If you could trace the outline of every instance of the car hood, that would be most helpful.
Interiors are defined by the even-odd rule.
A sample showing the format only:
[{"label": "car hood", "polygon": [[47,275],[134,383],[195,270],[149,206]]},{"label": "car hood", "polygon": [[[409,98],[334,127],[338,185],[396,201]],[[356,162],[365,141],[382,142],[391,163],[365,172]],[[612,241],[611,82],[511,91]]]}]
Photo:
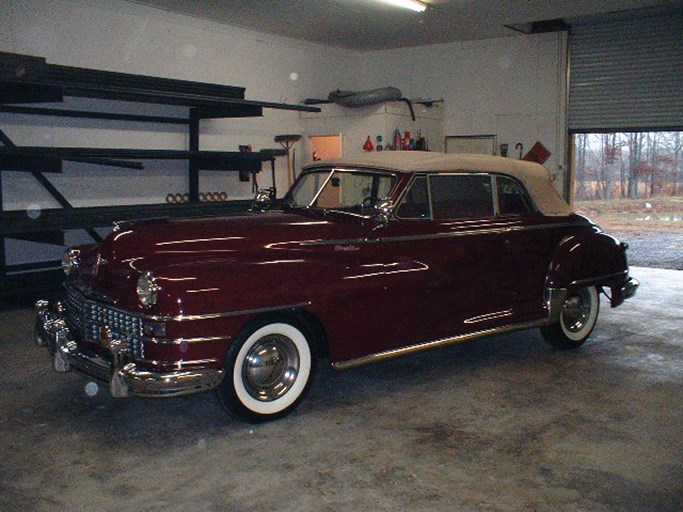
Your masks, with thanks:
[{"label": "car hood", "polygon": [[[151,271],[161,284],[165,297],[159,299],[160,307],[169,311],[178,306],[173,304],[187,284],[201,288],[211,288],[217,281],[226,281],[227,275],[233,283],[243,279],[245,289],[257,279],[266,280],[274,289],[281,280],[278,272],[284,263],[288,269],[329,258],[339,244],[365,237],[370,228],[364,224],[372,221],[358,217],[315,211],[298,210],[287,213],[280,212],[252,213],[233,216],[196,219],[163,219],[121,223],[100,245],[82,248],[80,264],[75,274],[69,277],[69,282],[86,291],[112,300],[122,307],[139,309],[135,290],[138,277],[145,271]],[[237,304],[241,299],[236,295],[231,300]],[[185,308],[191,299],[184,298]]]},{"label": "car hood", "polygon": [[134,273],[202,262],[215,261],[255,261],[272,258],[275,253],[311,251],[309,243],[327,240],[351,239],[362,236],[366,229],[361,218],[346,215],[324,214],[320,212],[297,211],[293,212],[253,213],[233,216],[196,219],[163,219],[123,223],[118,226],[97,249],[94,263],[98,264],[97,272]]}]

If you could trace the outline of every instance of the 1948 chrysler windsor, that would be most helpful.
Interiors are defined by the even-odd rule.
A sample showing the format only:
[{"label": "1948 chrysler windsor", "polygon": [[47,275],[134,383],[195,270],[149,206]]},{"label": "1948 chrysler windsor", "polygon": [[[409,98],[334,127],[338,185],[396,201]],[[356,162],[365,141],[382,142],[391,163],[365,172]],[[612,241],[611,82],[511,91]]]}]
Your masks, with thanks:
[{"label": "1948 chrysler windsor", "polygon": [[112,396],[176,396],[215,388],[220,401],[232,417],[255,423],[284,416],[300,402],[313,378],[318,357],[326,354],[335,369],[345,369],[424,349],[509,331],[539,327],[546,341],[561,349],[578,347],[590,336],[599,312],[599,292],[604,291],[614,308],[633,295],[639,284],[629,276],[624,246],[584,217],[574,214],[552,186],[548,172],[541,165],[504,158],[415,152],[386,152],[308,165],[283,200],[255,202],[255,211],[238,216],[175,220],[151,220],[118,224],[102,244],[69,249],[64,257],[64,300],[36,303],[36,343],[49,347],[56,371],[75,370],[108,385]]}]

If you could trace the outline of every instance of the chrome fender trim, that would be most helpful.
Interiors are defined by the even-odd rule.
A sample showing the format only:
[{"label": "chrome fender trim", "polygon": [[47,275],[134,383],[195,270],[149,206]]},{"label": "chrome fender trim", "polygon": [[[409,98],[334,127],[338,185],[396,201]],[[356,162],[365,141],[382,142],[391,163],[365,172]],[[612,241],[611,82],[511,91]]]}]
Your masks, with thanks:
[{"label": "chrome fender trim", "polygon": [[[310,301],[298,302],[298,303],[269,306],[259,308],[216,312],[201,314],[188,314],[168,315],[146,314],[127,310],[110,306],[113,310],[139,318],[144,321],[161,322],[171,322],[190,321],[207,320],[221,318],[226,318],[283,311],[310,306]],[[109,303],[116,303],[114,301],[94,292],[91,290],[84,290],[75,286],[65,285],[65,288],[79,294],[86,300],[103,301]],[[46,301],[37,301],[35,308],[49,309],[50,304]]]},{"label": "chrome fender trim", "polygon": [[239,310],[227,312],[222,312],[203,314],[160,315],[140,315],[142,319],[162,322],[177,321],[189,321],[204,320],[220,318],[226,318],[239,316],[252,315],[282,311],[310,306],[311,302],[306,300],[306,302],[284,305],[251,309]]},{"label": "chrome fender trim", "polygon": [[625,277],[628,275],[628,270],[625,270],[613,273],[604,275],[577,280],[570,282],[571,286],[581,287],[603,283],[608,281]]},{"label": "chrome fender trim", "polygon": [[213,336],[190,338],[174,338],[150,337],[142,336],[141,340],[143,344],[148,343],[166,345],[187,345],[196,343],[217,342],[226,342],[231,340],[234,336]]}]

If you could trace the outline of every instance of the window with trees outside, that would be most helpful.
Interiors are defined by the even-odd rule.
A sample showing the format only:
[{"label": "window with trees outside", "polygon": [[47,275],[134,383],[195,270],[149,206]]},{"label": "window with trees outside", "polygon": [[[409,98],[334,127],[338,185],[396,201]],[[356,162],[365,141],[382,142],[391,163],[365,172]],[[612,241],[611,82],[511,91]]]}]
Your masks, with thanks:
[{"label": "window with trees outside", "polygon": [[643,132],[573,133],[573,199],[576,210],[587,215],[605,229],[615,233],[623,240],[637,246],[640,242],[652,256],[658,251],[673,248],[664,264],[648,265],[648,259],[636,264],[683,269],[683,131],[652,131]]}]

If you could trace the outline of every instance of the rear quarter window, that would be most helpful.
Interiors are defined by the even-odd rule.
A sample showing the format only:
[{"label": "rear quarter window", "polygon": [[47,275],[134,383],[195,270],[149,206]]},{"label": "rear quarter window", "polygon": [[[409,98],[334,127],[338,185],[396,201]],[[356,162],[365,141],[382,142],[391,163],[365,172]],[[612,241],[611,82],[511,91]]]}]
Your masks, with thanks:
[{"label": "rear quarter window", "polygon": [[443,176],[430,176],[430,187],[433,209],[433,216],[435,220],[467,219],[494,216],[494,210],[491,177],[487,175],[443,175]]},{"label": "rear quarter window", "polygon": [[520,183],[511,178],[497,175],[496,180],[497,193],[499,206],[499,215],[523,214],[533,212],[532,204],[527,193]]}]

